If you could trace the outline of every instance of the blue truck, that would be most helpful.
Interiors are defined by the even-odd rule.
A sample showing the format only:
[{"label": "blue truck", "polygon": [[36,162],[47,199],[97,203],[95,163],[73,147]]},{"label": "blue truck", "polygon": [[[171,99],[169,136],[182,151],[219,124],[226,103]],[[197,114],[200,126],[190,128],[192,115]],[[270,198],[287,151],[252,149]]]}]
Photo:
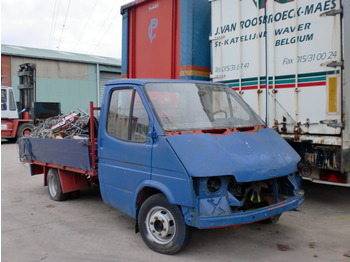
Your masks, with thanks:
[{"label": "blue truck", "polygon": [[[267,128],[265,124],[249,106],[231,88],[224,84],[202,81],[147,79],[126,79],[109,81],[106,85],[103,101],[100,108],[90,105],[90,139],[64,139],[22,138],[19,142],[20,160],[30,164],[31,175],[44,174],[44,183],[48,188],[49,197],[57,202],[68,198],[70,193],[86,188],[92,183],[98,183],[103,200],[107,204],[136,219],[136,228],[149,248],[160,253],[173,254],[181,250],[189,241],[192,227],[203,229],[240,225],[260,221],[268,223],[276,222],[283,212],[296,209],[302,202],[304,198],[300,177],[296,172],[300,157],[273,129]],[[94,116],[100,109],[98,122]]]}]

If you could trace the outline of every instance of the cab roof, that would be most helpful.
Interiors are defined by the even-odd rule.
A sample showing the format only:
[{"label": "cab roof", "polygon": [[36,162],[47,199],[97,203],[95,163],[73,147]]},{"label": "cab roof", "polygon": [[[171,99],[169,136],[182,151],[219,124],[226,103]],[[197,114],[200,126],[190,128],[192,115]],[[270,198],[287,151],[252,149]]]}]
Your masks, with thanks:
[{"label": "cab roof", "polygon": [[222,85],[222,83],[211,82],[209,81],[192,80],[172,79],[117,79],[115,80],[111,80],[106,83],[106,86],[109,86],[122,84],[126,84],[143,85],[149,83],[200,83],[205,84]]}]

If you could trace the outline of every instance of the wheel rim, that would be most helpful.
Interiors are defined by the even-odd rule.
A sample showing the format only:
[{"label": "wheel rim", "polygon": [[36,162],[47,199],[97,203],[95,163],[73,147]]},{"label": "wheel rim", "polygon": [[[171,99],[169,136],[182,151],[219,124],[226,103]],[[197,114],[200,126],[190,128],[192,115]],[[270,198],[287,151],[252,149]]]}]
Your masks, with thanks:
[{"label": "wheel rim", "polygon": [[49,178],[48,183],[49,191],[51,196],[55,197],[57,193],[57,187],[56,178],[52,175],[50,175]]},{"label": "wheel rim", "polygon": [[24,131],[23,129],[23,134],[24,136],[27,135],[31,134],[31,131],[33,130],[29,129],[25,129]]},{"label": "wheel rim", "polygon": [[175,236],[176,230],[176,225],[175,220],[173,216],[170,211],[163,207],[158,206],[152,208],[148,213],[146,219],[146,225],[149,238],[159,244],[165,245],[172,241]]}]

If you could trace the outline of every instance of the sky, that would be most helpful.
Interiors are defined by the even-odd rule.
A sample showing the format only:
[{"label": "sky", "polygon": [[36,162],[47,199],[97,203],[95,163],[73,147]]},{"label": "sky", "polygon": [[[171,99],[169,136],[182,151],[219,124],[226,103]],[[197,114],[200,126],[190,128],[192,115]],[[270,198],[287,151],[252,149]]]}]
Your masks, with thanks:
[{"label": "sky", "polygon": [[56,50],[95,55],[117,58],[121,58],[121,43],[122,17],[120,13],[120,7],[132,1],[133,0],[29,0],[25,1],[15,0],[1,0],[1,44]]}]

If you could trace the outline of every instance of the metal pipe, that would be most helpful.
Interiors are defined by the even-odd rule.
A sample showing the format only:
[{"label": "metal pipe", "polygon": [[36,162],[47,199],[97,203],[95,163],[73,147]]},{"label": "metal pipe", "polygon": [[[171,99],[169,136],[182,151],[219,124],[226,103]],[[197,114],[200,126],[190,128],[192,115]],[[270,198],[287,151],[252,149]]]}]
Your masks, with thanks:
[{"label": "metal pipe", "polygon": [[[268,68],[268,38],[267,27],[267,23],[265,23],[265,34],[266,32],[265,41],[265,69],[266,85],[265,90],[266,88],[265,100],[266,98],[265,118],[265,122],[268,127],[268,120],[269,122],[268,113],[268,106],[269,108],[268,98],[269,90],[268,92],[269,86]],[[267,3],[264,9],[264,13],[265,17],[267,17]]]},{"label": "metal pipe", "polygon": [[96,89],[97,93],[97,106],[100,106],[100,83],[99,85],[100,79],[100,67],[98,63],[96,65],[96,83],[97,91]]}]

